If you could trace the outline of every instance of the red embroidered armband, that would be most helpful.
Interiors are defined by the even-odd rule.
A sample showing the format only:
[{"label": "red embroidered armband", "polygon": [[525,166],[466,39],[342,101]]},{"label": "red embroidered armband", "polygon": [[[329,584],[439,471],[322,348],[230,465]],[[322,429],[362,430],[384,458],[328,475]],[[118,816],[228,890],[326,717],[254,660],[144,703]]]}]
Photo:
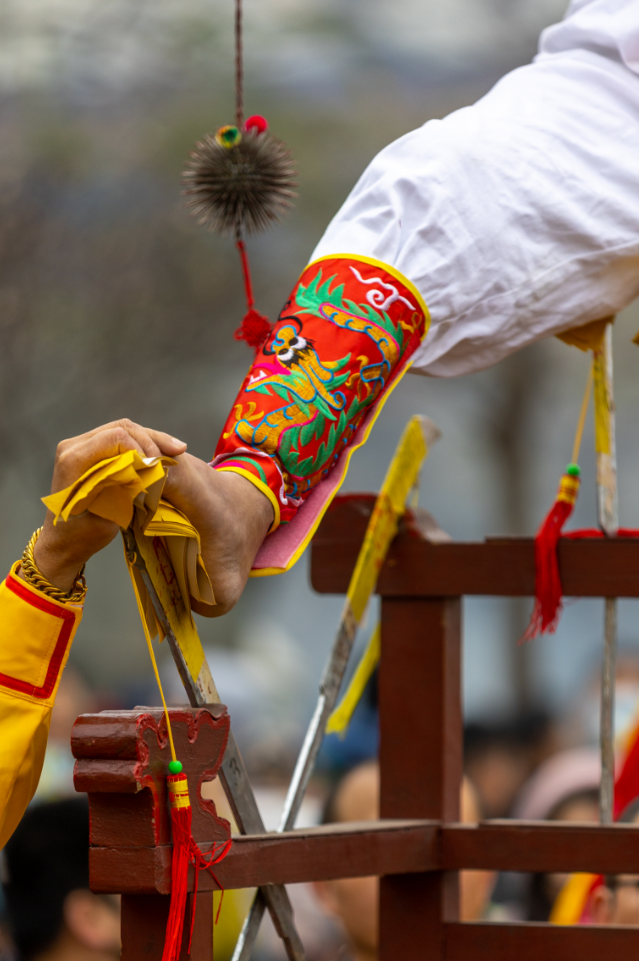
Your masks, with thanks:
[{"label": "red embroidered armband", "polygon": [[[275,527],[292,522],[300,506],[328,479],[332,472],[342,464],[339,482],[345,474],[349,449],[363,442],[362,429],[369,429],[382,402],[409,365],[410,359],[426,333],[429,317],[427,308],[415,287],[392,268],[371,260],[346,255],[323,258],[306,267],[271,333],[248,372],[218,444],[212,467],[243,473],[268,496],[275,510]],[[314,518],[318,521],[340,482],[336,483],[329,497],[315,498]],[[308,518],[300,538],[308,540]]]}]

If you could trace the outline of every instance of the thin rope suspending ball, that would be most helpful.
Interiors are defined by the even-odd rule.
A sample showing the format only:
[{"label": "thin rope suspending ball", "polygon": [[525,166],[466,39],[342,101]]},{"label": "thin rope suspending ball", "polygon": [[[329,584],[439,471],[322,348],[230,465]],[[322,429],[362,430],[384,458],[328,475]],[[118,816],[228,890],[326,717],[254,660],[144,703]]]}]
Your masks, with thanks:
[{"label": "thin rope suspending ball", "polygon": [[280,220],[292,205],[296,187],[294,163],[290,152],[286,145],[255,123],[246,129],[242,133],[236,128],[223,127],[214,135],[208,134],[198,143],[187,162],[183,177],[188,206],[201,225],[212,231],[235,236],[253,233],[265,228]]}]

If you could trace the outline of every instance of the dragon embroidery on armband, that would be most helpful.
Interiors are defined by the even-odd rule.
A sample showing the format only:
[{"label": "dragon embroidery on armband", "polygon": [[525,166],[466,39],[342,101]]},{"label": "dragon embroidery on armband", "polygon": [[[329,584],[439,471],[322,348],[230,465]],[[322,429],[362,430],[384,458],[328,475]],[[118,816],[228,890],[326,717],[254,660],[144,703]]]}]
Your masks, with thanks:
[{"label": "dragon embroidery on armband", "polygon": [[219,446],[214,466],[230,457],[241,458],[244,468],[252,450],[264,481],[268,461],[276,463],[280,501],[298,505],[334,465],[355,434],[361,422],[422,339],[426,323],[425,311],[412,301],[411,291],[392,275],[378,277],[381,267],[344,258],[331,258],[306,269],[266,343],[259,352],[245,380]]}]

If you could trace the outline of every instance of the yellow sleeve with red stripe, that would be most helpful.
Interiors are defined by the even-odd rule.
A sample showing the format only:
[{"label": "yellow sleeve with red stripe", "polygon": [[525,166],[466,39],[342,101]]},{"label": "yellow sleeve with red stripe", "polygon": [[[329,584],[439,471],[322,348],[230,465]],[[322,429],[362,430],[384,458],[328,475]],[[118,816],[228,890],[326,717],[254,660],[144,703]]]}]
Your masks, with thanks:
[{"label": "yellow sleeve with red stripe", "polygon": [[18,824],[37,787],[45,754],[51,713],[61,674],[66,663],[74,635],[82,616],[82,606],[59,603],[29,585],[17,576],[18,561],[0,587],[0,848],[4,846]]}]

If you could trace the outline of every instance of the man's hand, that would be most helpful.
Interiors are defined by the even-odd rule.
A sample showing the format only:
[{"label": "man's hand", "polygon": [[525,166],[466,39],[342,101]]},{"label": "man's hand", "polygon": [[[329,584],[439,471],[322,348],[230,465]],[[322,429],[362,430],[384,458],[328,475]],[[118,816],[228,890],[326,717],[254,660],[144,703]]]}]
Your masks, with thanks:
[{"label": "man's hand", "polygon": [[[164,433],[142,427],[127,419],[110,423],[77,437],[60,442],[57,449],[51,489],[53,494],[69,486],[95,464],[107,458],[135,449],[144,457],[154,457],[162,454],[173,457],[183,454],[186,449],[186,444]],[[94,554],[109,544],[119,531],[117,525],[89,512],[54,525],[52,512],[47,512],[43,529],[34,549],[35,563],[46,579],[57,588],[66,591],[71,590],[84,563]]]},{"label": "man's hand", "polygon": [[265,495],[249,481],[237,473],[216,471],[205,462],[187,453],[180,457],[178,465],[170,468],[163,496],[186,515],[200,534],[202,557],[211,582],[216,601],[216,606],[201,605],[192,598],[192,606],[195,611],[206,616],[219,616],[228,612],[238,600],[246,584],[254,558],[274,519],[273,507]]}]

